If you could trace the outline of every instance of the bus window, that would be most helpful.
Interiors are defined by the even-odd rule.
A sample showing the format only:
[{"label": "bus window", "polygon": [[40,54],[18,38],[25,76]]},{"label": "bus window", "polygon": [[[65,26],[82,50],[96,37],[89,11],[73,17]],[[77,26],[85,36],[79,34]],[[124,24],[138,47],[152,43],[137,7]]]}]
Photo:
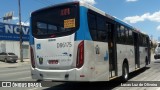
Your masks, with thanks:
[{"label": "bus window", "polygon": [[57,27],[54,25],[48,25],[48,33],[51,34],[57,32]]},{"label": "bus window", "polygon": [[117,31],[117,43],[120,43],[121,39],[120,37],[121,37],[120,25],[118,23],[117,25],[117,29],[116,27]]},{"label": "bus window", "polygon": [[94,12],[90,11],[88,13],[88,21],[89,29],[91,36],[94,41],[100,41],[104,42],[108,41],[107,29],[106,25],[107,26],[106,24],[105,17],[102,16]]},{"label": "bus window", "polygon": [[130,28],[129,33],[129,44],[132,45],[133,45],[133,39],[132,30]]},{"label": "bus window", "polygon": [[90,13],[88,13],[88,23],[90,31],[91,36],[93,40],[97,40],[97,35],[96,28],[97,30],[96,25],[97,27],[96,22],[96,16]]},{"label": "bus window", "polygon": [[105,18],[101,17],[97,17],[97,27],[98,37],[98,41],[107,41],[107,36],[108,38],[107,31]]},{"label": "bus window", "polygon": [[129,34],[129,30],[130,29],[126,28],[125,29],[126,33],[125,31],[126,37],[126,41],[125,41],[128,46],[130,43]]},{"label": "bus window", "polygon": [[121,35],[121,39],[120,43],[123,44],[125,43],[125,33],[124,26],[121,25],[120,28]]},{"label": "bus window", "polygon": [[46,29],[47,31],[47,24],[46,23],[38,22],[37,23],[37,30],[36,34],[39,35],[47,34]]},{"label": "bus window", "polygon": [[[37,11],[33,13],[32,14],[32,21],[31,23],[33,28],[32,31],[34,37],[39,38],[50,38],[50,36],[55,35],[53,36],[59,37],[72,34],[73,33],[79,28],[79,6],[76,4],[68,4],[70,5],[56,6],[58,7],[47,8],[43,10]],[[39,33],[40,32],[42,33]]]}]

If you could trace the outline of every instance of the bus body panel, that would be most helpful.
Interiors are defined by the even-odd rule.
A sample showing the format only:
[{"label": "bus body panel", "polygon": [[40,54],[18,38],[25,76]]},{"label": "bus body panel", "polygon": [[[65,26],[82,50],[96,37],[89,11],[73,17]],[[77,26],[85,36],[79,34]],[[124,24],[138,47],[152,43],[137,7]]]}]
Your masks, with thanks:
[{"label": "bus body panel", "polygon": [[35,47],[34,47],[36,50],[35,54],[36,60],[35,60],[37,64],[37,68],[41,69],[56,70],[61,69],[65,69],[72,68],[74,66],[73,63],[74,49],[73,51],[74,47],[74,34],[71,35],[62,37],[46,39],[34,39],[35,43]]},{"label": "bus body panel", "polygon": [[108,43],[104,42],[96,42],[95,40],[94,45],[94,49],[93,47],[94,53],[95,54],[91,54],[94,56],[95,64],[95,70],[93,74],[94,75],[94,79],[97,81],[108,81],[109,79],[109,54],[108,47]]},{"label": "bus body panel", "polygon": [[[108,72],[109,66],[109,59],[108,61],[109,56],[107,54],[108,50],[108,44],[106,43],[95,43],[92,41],[85,41],[85,51],[84,56],[85,54],[84,65],[80,68],[75,68],[64,70],[45,70],[38,68],[31,68],[32,78],[35,79],[53,80],[64,81],[108,81],[109,79],[109,70]],[[100,50],[99,54],[96,55],[96,46],[98,45]],[[78,46],[81,41],[75,41],[75,47],[76,47]],[[67,79],[65,75],[69,75]],[[77,51],[76,48],[75,48],[75,51]],[[73,60],[76,61],[76,59]],[[107,47],[103,47],[106,46],[107,46]]]},{"label": "bus body panel", "polygon": [[144,67],[146,63],[145,64],[146,60],[146,59],[148,55],[147,47],[142,46],[141,45],[139,49],[140,55],[140,63],[141,67]]},{"label": "bus body panel", "polygon": [[92,42],[92,40],[89,29],[88,24],[88,20],[87,15],[88,9],[83,6],[80,6],[80,25],[79,29],[75,32],[76,34],[75,33],[76,37],[75,35],[75,41],[84,40],[91,40]]},{"label": "bus body panel", "polygon": [[134,46],[121,44],[117,44],[117,54],[118,68],[118,76],[121,76],[122,74],[122,68],[124,60],[127,59],[129,66],[129,71],[131,72],[135,70],[135,59],[134,54],[135,56]]},{"label": "bus body panel", "polygon": [[[77,53],[74,52],[74,54],[72,58],[73,59],[72,64],[66,63],[62,64],[64,65],[68,65],[69,66],[70,64],[70,68],[62,68],[63,66],[52,65],[53,69],[52,67],[51,70],[46,69],[41,67],[31,68],[32,77],[33,79],[48,80],[64,81],[77,81],[76,76],[77,75],[76,72],[79,72],[83,70],[84,69],[79,69],[75,68],[76,66]],[[74,44],[74,50],[77,50],[78,45],[80,42],[80,41],[78,42],[73,42]],[[72,35],[67,36],[69,37],[71,36],[72,38]],[[55,67],[59,67],[60,68],[55,68]],[[37,64],[36,62],[36,66],[38,66]],[[50,67],[48,66],[46,65],[46,67]]]}]

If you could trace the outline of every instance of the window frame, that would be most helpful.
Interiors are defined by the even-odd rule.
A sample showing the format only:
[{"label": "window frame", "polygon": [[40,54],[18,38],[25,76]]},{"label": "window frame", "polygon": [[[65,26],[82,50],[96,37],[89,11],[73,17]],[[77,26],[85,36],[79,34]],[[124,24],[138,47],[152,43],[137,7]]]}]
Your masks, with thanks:
[{"label": "window frame", "polygon": [[[106,23],[106,17],[95,12],[91,10],[88,10],[87,14],[88,20],[87,18],[88,22],[88,25],[90,34],[93,41],[106,42],[108,42],[108,33]],[[92,17],[88,15],[93,15],[95,19],[95,25],[96,23],[95,27],[91,27],[92,24],[90,24],[90,17]],[[102,24],[99,24],[98,20],[104,20]],[[94,30],[96,33],[97,34],[92,33]],[[103,25],[99,27],[98,25]],[[105,36],[104,39],[103,38],[102,40],[103,36]],[[105,35],[102,34],[105,33]],[[103,28],[104,26],[104,30]]]},{"label": "window frame", "polygon": [[[80,7],[79,3],[67,3],[69,4],[64,4],[53,6],[47,8],[41,9],[36,11],[31,14],[31,28],[32,32],[31,32],[33,37],[37,38],[38,39],[52,38],[61,37],[73,34],[74,33],[79,29],[80,25]],[[75,17],[72,17],[76,19],[75,24],[76,22],[76,26],[75,28],[71,28],[71,30],[69,31],[66,30],[66,32],[61,32],[63,33],[60,32],[51,34],[49,33],[48,35],[48,31],[47,29],[47,34],[42,35],[38,35],[35,33],[37,28],[37,22],[41,22],[46,23],[45,19],[37,19],[39,18],[43,18],[41,17],[37,17],[37,15],[41,14],[42,17],[45,12],[50,13],[52,10],[52,13],[54,9],[57,8],[61,8],[74,7],[72,6],[76,7],[75,11],[76,13]],[[54,25],[50,23],[50,21],[48,21],[47,24],[51,24],[52,25]],[[68,18],[70,17],[70,15],[67,19],[70,19],[72,18]],[[51,37],[54,35],[56,37]],[[48,25],[47,26],[48,29]],[[58,27],[57,28],[58,30]]]}]

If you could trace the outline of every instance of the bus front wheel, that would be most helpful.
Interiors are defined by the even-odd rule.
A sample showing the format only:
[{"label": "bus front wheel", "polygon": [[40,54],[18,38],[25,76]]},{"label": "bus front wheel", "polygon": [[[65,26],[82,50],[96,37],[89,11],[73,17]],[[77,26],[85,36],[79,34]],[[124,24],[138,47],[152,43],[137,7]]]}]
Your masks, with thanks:
[{"label": "bus front wheel", "polygon": [[122,69],[122,75],[123,81],[127,82],[125,81],[127,81],[129,76],[129,72],[128,65],[125,63],[124,62]]}]

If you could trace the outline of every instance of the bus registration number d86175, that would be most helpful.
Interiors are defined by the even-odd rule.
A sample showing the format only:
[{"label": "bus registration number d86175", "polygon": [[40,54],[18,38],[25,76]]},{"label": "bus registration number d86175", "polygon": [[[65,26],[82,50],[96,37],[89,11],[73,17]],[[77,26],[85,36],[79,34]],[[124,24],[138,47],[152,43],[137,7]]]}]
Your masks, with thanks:
[{"label": "bus registration number d86175", "polygon": [[71,42],[63,42],[61,43],[57,43],[57,48],[61,48],[70,47],[72,46]]}]

